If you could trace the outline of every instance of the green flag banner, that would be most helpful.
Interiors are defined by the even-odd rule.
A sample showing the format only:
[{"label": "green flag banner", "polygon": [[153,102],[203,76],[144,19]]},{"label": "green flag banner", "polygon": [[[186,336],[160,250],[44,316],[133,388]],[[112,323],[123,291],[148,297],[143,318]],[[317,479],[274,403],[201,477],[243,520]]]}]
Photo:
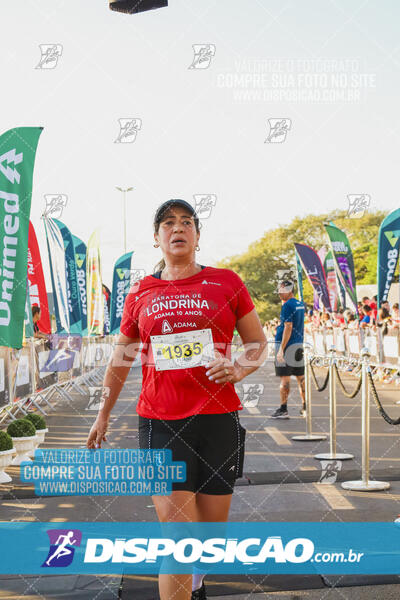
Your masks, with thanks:
[{"label": "green flag banner", "polygon": [[380,307],[383,301],[387,301],[388,296],[398,261],[400,246],[400,209],[396,209],[386,216],[381,224],[378,237],[378,253],[377,270],[378,292],[378,307]]},{"label": "green flag banner", "polygon": [[0,293],[0,346],[15,348],[22,348],[25,313],[27,281],[28,237],[32,189],[33,171],[37,145],[43,127],[21,127],[9,130],[0,136]]},{"label": "green flag banner", "polygon": [[324,225],[328,235],[330,246],[334,260],[336,270],[339,280],[348,294],[358,316],[357,298],[355,274],[353,257],[350,245],[346,234],[333,223],[324,224]]}]

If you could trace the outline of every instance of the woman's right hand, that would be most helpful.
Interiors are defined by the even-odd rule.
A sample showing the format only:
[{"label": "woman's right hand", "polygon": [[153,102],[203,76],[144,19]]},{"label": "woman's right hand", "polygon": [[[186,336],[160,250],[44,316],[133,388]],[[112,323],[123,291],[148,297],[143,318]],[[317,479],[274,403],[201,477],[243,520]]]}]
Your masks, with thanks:
[{"label": "woman's right hand", "polygon": [[87,439],[86,445],[88,449],[94,449],[101,448],[102,441],[107,441],[106,434],[108,427],[109,417],[104,416],[99,413],[95,421],[92,426]]}]

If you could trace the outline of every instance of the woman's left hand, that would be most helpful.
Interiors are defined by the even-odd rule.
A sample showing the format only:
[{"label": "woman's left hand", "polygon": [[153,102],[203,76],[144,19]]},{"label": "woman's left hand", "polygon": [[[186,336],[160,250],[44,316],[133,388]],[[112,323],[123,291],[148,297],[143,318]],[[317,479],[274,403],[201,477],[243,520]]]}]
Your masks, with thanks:
[{"label": "woman's left hand", "polygon": [[236,367],[232,362],[217,351],[214,352],[216,356],[214,360],[210,361],[206,366],[206,374],[210,380],[215,382],[219,384],[228,382],[233,384],[240,380],[238,376],[238,372]]}]

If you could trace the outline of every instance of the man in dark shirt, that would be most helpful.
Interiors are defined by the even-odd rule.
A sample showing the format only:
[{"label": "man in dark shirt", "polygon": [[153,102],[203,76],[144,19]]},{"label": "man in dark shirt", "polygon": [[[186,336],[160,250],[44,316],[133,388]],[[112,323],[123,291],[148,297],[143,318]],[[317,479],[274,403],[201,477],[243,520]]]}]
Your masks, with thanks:
[{"label": "man in dark shirt", "polygon": [[275,349],[276,353],[275,366],[275,374],[280,377],[280,388],[281,406],[270,416],[273,418],[281,418],[285,419],[289,418],[287,407],[287,403],[290,390],[290,379],[291,375],[296,376],[302,401],[302,407],[300,413],[305,417],[305,397],[304,374],[303,348],[304,328],[304,319],[305,309],[304,304],[296,299],[293,294],[294,282],[287,280],[280,283],[277,290],[279,294],[282,304],[280,319],[280,323],[277,328],[275,339]]}]

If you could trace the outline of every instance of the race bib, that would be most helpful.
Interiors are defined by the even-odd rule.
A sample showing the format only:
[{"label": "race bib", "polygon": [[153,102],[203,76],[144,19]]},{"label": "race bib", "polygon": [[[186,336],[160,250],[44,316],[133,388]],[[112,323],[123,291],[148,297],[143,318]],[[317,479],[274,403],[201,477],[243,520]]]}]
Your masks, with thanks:
[{"label": "race bib", "polygon": [[214,349],[211,329],[203,329],[164,335],[150,336],[156,371],[197,367],[206,365],[209,361],[215,358],[214,353]]}]

